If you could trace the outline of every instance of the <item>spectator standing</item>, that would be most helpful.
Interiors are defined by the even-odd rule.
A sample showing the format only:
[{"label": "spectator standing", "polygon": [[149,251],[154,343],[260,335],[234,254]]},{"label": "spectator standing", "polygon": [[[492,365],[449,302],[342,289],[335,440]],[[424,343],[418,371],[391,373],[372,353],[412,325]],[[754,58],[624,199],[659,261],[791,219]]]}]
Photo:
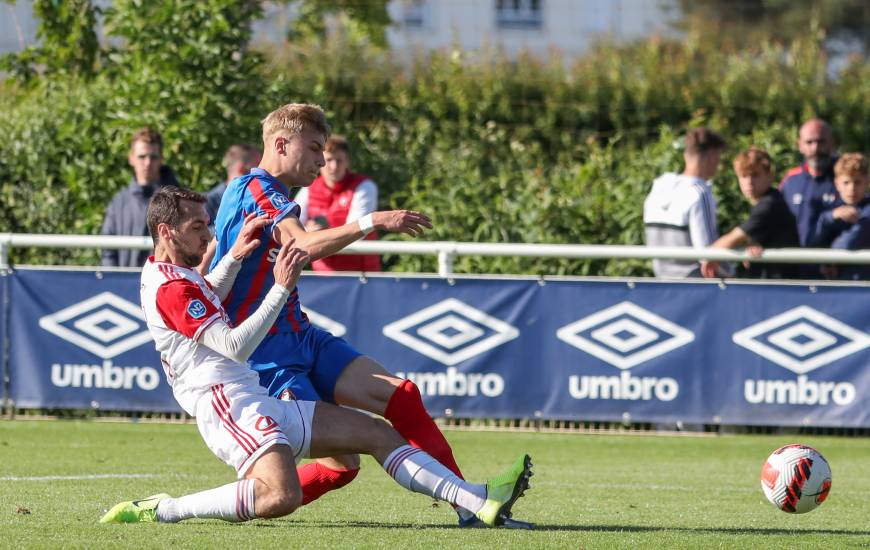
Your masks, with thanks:
[{"label": "spectator standing", "polygon": [[[804,161],[801,165],[788,171],[780,185],[781,192],[796,219],[801,246],[806,247],[812,240],[818,219],[822,212],[833,207],[837,199],[837,194],[834,184],[833,166],[836,159],[833,154],[834,146],[832,132],[829,125],[823,119],[810,119],[799,128],[798,147]],[[817,266],[806,266],[807,276],[818,275]]]},{"label": "spectator standing", "polygon": [[[684,154],[685,166],[682,174],[666,173],[655,180],[644,204],[644,220],[647,246],[684,246],[698,248],[710,246],[718,237],[715,199],[712,193],[710,181],[716,173],[725,147],[725,142],[718,134],[706,128],[692,128],[686,133]],[[659,277],[701,277],[701,268],[709,262],[655,259],[653,263],[654,274]]]},{"label": "spectator standing", "polygon": [[258,165],[262,156],[260,149],[253,145],[245,143],[231,145],[225,153],[222,164],[226,171],[226,179],[217,183],[206,195],[206,208],[210,218],[211,227],[213,227],[223,194],[229,182],[238,177],[247,174],[250,170]]},{"label": "spectator standing", "polygon": [[[295,197],[295,201],[301,208],[299,219],[307,231],[315,231],[333,227],[338,227],[357,220],[377,209],[378,187],[367,175],[351,172],[350,148],[347,140],[343,136],[333,135],[326,141],[324,152],[325,165],[320,169],[320,174],[309,187],[303,187]],[[334,255],[312,262],[312,268],[316,271],[360,271],[371,272],[382,270],[379,255]],[[377,239],[377,232],[371,232],[363,238],[368,241]]]},{"label": "spectator standing", "polygon": [[[796,248],[800,246],[799,238],[795,219],[781,193],[772,186],[774,178],[770,156],[763,150],[752,147],[736,156],[733,164],[741,192],[752,206],[749,217],[745,221],[717,240],[712,246],[730,249],[748,245],[751,252],[756,255],[760,254],[764,248]],[[783,279],[799,277],[800,269],[796,264],[753,263],[745,262],[737,268],[737,276],[751,278],[770,278]],[[711,261],[703,274],[706,277],[715,277],[718,265]]]},{"label": "spectator standing", "polygon": [[[130,184],[115,195],[107,208],[101,230],[101,235],[149,236],[146,217],[147,209],[152,195],[160,188],[167,185],[178,185],[175,175],[169,167],[163,164],[162,145],[162,136],[151,128],[146,127],[135,132],[131,139],[128,162],[134,171]],[[142,267],[150,254],[148,250],[119,249],[121,250],[102,250],[102,266]]]},{"label": "spectator standing", "polygon": [[[815,247],[828,247],[851,250],[870,249],[870,199],[867,195],[868,185],[868,162],[866,157],[859,153],[846,153],[835,164],[835,185],[842,204],[820,215],[811,245]],[[822,266],[822,272],[828,278],[851,280],[870,280],[870,266],[841,264],[836,266]]]}]

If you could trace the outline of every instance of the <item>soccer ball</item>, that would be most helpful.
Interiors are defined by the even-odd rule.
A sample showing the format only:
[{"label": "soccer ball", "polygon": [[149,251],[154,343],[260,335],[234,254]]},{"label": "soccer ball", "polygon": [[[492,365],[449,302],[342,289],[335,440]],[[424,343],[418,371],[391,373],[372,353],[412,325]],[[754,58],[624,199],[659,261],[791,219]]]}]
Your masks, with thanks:
[{"label": "soccer ball", "polygon": [[813,510],[825,501],[831,488],[831,470],[829,464],[819,452],[809,446],[797,444],[791,444],[778,449],[769,456],[761,471],[761,487],[766,497],[774,506],[787,513],[805,513]]}]

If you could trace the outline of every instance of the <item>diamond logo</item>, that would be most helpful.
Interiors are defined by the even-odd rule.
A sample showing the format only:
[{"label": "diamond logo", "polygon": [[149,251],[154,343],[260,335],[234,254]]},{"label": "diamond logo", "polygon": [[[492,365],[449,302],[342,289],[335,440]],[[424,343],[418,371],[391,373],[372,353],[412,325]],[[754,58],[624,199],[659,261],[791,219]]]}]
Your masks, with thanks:
[{"label": "diamond logo", "polygon": [[555,333],[559,339],[620,369],[628,369],[690,343],[694,340],[693,332],[632,303],[627,301],[599,311],[562,327]]},{"label": "diamond logo", "polygon": [[864,349],[870,346],[870,338],[867,334],[837,320],[808,306],[800,306],[733,333],[732,341],[766,359],[798,374],[806,373]]},{"label": "diamond logo", "polygon": [[105,292],[39,319],[39,326],[49,332],[104,359],[109,359],[151,341],[152,339],[145,324],[143,314],[139,306],[110,292]]},{"label": "diamond logo", "polygon": [[442,301],[389,324],[382,329],[384,335],[414,350],[447,366],[452,366],[499,346],[519,336],[519,330],[510,324],[489,315],[456,299],[451,298]]},{"label": "diamond logo", "polygon": [[303,306],[301,307],[303,313],[309,318],[310,322],[322,329],[329,332],[333,335],[339,337],[343,336],[347,331],[346,326],[322,314]]}]

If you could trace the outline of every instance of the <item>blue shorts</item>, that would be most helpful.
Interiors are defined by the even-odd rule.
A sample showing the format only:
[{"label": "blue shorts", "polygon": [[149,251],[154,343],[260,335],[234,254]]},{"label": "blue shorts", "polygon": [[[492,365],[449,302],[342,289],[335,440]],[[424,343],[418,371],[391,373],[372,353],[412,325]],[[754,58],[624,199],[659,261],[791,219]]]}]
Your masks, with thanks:
[{"label": "blue shorts", "polygon": [[250,358],[250,367],[259,373],[261,385],[266,388],[271,396],[280,397],[285,390],[289,390],[295,398],[302,400],[334,402],[334,390],[337,380],[347,365],[362,354],[344,340],[310,324],[309,327],[297,333],[291,332],[280,332],[266,337]]}]

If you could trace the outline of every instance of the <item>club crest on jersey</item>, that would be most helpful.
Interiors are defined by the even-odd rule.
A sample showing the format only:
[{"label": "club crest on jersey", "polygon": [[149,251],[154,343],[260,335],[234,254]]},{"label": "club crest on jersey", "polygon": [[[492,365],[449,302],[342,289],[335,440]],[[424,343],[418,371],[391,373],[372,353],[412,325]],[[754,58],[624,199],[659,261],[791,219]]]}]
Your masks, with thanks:
[{"label": "club crest on jersey", "polygon": [[194,299],[188,304],[187,308],[187,312],[191,317],[195,319],[199,319],[206,315],[207,309],[205,305],[198,299]]},{"label": "club crest on jersey", "polygon": [[277,210],[281,210],[289,204],[289,199],[283,195],[279,193],[274,193],[276,194],[271,195],[269,199],[272,204]]},{"label": "club crest on jersey", "polygon": [[289,388],[285,388],[281,393],[279,397],[279,400],[286,401],[296,400],[297,399],[295,395]]}]

